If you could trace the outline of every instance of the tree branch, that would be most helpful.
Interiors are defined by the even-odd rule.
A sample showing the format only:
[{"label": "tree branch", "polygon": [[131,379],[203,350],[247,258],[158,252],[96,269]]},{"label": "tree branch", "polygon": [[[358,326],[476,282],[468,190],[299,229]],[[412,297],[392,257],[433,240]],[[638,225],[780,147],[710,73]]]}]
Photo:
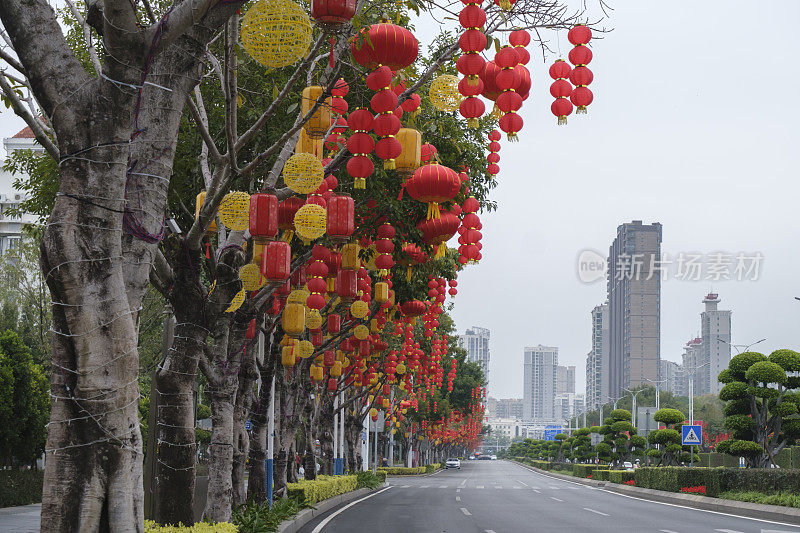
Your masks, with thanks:
[{"label": "tree branch", "polygon": [[7,79],[4,75],[0,75],[0,89],[5,96],[11,101],[12,108],[17,115],[23,119],[33,132],[37,141],[48,153],[54,159],[58,161],[60,157],[60,151],[50,138],[45,132],[40,121],[27,110],[17,94],[13,90]]},{"label": "tree branch", "polygon": [[73,0],[66,0],[68,6],[71,12],[81,27],[83,32],[85,44],[91,61],[95,69],[96,73],[102,72],[102,67],[93,42],[90,27],[78,9]]},{"label": "tree branch", "polygon": [[238,38],[238,19],[233,17],[226,23],[225,34],[226,38],[225,47],[225,68],[224,72],[225,78],[225,126],[227,142],[227,154],[231,171],[234,176],[238,174],[237,152],[236,147],[238,134],[237,130],[238,116],[237,110],[238,98],[237,60],[236,49]]},{"label": "tree branch", "polygon": [[220,2],[220,0],[185,0],[172,6],[165,16],[163,16],[160,22],[147,27],[145,34],[147,42],[151,42],[157,35],[159,31],[163,31],[160,37],[160,49],[164,50],[186,32],[186,30],[216,10],[222,10],[221,15],[226,19],[233,14],[244,4],[246,0],[235,0],[228,2]]},{"label": "tree branch", "polygon": [[[188,105],[196,125],[204,141],[204,151],[210,151],[212,157],[217,164],[221,162],[223,158],[216,146],[212,138],[208,129],[209,125],[207,114],[201,92],[199,86],[196,86],[194,91],[197,102],[195,102],[190,96],[187,100]],[[206,183],[206,187],[210,187],[210,172]],[[204,164],[207,168],[207,157]]]},{"label": "tree branch", "polygon": [[0,48],[0,59],[4,60],[10,66],[16,70],[25,77],[27,75],[25,70],[21,63],[4,49],[5,48]]}]

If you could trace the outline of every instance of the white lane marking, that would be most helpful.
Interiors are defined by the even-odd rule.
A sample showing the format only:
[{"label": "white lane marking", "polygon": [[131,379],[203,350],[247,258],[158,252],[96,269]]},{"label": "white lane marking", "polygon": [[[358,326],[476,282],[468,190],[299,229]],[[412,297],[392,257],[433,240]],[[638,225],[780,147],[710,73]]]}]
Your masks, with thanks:
[{"label": "white lane marking", "polygon": [[429,488],[429,485],[422,485],[424,486],[420,486],[420,488]]},{"label": "white lane marking", "polygon": [[322,521],[313,529],[311,533],[320,533],[325,526],[334,518],[342,512],[358,503],[377,495],[393,487],[389,486],[381,490],[368,495],[352,502],[339,509],[327,517]]},{"label": "white lane marking", "polygon": [[522,487],[517,486],[513,486],[512,489],[521,489]]},{"label": "white lane marking", "polygon": [[793,532],[785,530],[762,529],[761,529],[761,533],[793,533]]},{"label": "white lane marking", "polygon": [[518,480],[517,481],[517,482],[524,486],[528,487],[530,485],[528,485],[522,481]]},{"label": "white lane marking", "polygon": [[455,491],[458,493],[462,492],[461,491],[461,488],[459,488]]},{"label": "white lane marking", "polygon": [[476,489],[482,489],[486,488],[482,485],[478,485],[477,487],[476,485]]},{"label": "white lane marking", "polygon": [[737,530],[725,529],[715,529],[715,531],[722,533],[744,533],[742,532]]},{"label": "white lane marking", "polygon": [[583,509],[593,513],[605,516],[609,516],[609,514],[602,512],[589,508],[583,508]]},{"label": "white lane marking", "polygon": [[678,533],[678,532],[670,530],[662,529],[661,528],[660,533]]},{"label": "white lane marking", "polygon": [[472,514],[465,508],[461,508],[461,511],[465,514],[463,515],[467,515],[468,516]]},{"label": "white lane marking", "polygon": [[445,488],[445,489],[450,487],[446,486],[439,486],[439,488]]},{"label": "white lane marking", "polygon": [[493,488],[497,489],[501,489],[504,487],[500,486],[496,486]]},{"label": "white lane marking", "polygon": [[458,503],[459,502],[461,501],[461,497],[460,496],[456,496],[455,499]]},{"label": "white lane marking", "polygon": [[533,489],[533,491],[539,494],[540,494],[542,493],[538,490],[537,489]]},{"label": "white lane marking", "polygon": [[430,476],[436,475],[440,473],[445,471],[446,470],[442,469],[429,475]]},{"label": "white lane marking", "polygon": [[555,497],[550,497],[550,499],[560,502],[562,502],[564,501]]},{"label": "white lane marking", "polygon": [[400,488],[408,488],[411,486],[409,485],[404,485]]},{"label": "white lane marking", "polygon": [[492,530],[485,530],[485,533],[496,533]]}]

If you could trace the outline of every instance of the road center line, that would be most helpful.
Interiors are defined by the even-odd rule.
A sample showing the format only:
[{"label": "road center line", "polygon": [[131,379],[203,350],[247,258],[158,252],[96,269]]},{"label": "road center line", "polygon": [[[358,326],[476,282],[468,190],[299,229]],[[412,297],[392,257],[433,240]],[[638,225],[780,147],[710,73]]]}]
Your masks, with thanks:
[{"label": "road center line", "polygon": [[605,516],[609,516],[609,514],[602,512],[589,508],[583,508],[583,509],[593,513]]},{"label": "road center line", "polygon": [[533,491],[539,494],[540,494],[542,493],[538,490],[537,489],[533,489]]},{"label": "road center line", "polygon": [[562,502],[564,501],[555,497],[550,497],[550,499],[560,502]]},{"label": "road center line", "polygon": [[461,501],[461,497],[460,496],[456,496],[455,499],[458,503],[459,502]]},{"label": "road center line", "polygon": [[670,530],[662,529],[661,528],[660,533],[678,533],[678,532]]},{"label": "road center line", "polygon": [[715,531],[722,533],[742,533],[741,531],[728,529],[715,529]]},{"label": "road center line", "polygon": [[461,491],[461,488],[459,488],[455,491],[458,493],[462,492]]},{"label": "road center line", "polygon": [[467,515],[468,516],[472,514],[465,508],[461,508],[461,511],[465,514],[463,515]]},{"label": "road center line", "polygon": [[316,526],[312,531],[312,533],[320,533],[325,526],[334,518],[341,513],[352,506],[356,504],[379,494],[393,487],[389,486],[381,490],[368,495],[352,502],[339,509],[327,517]]},{"label": "road center line", "polygon": [[528,487],[530,485],[528,485],[522,481],[518,480],[517,481],[517,482],[524,486]]}]

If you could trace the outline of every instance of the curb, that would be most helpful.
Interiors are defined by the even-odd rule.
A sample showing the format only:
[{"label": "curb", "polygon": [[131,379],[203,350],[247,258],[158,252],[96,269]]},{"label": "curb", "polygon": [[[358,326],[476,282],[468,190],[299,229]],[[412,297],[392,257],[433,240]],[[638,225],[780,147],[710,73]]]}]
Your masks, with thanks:
[{"label": "curb", "polygon": [[295,518],[283,521],[278,527],[277,533],[295,533],[313,519],[337,506],[341,504],[347,503],[380,488],[384,488],[387,484],[385,483],[374,489],[362,488],[324,500],[315,504],[315,508],[310,508],[300,511]]},{"label": "curb", "polygon": [[787,507],[730,500],[705,496],[679,493],[650,489],[607,482],[591,480],[563,474],[554,473],[519,463],[515,461],[511,462],[529,470],[551,477],[601,489],[623,495],[657,502],[728,514],[750,518],[783,522],[791,524],[800,525],[800,508]]}]

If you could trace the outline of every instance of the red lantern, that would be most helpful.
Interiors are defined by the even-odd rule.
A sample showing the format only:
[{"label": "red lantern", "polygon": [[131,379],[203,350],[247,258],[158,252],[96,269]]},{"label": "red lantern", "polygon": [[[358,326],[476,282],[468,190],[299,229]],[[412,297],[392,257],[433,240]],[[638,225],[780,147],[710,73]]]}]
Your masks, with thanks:
[{"label": "red lantern", "polygon": [[337,25],[347,22],[354,16],[357,4],[356,0],[311,0],[311,16],[318,22],[332,23]]},{"label": "red lantern", "polygon": [[496,78],[501,69],[494,61],[487,62],[483,71],[480,76],[481,81],[484,83],[484,89],[481,94],[486,98],[492,101],[495,101],[501,91],[497,86],[496,82]]},{"label": "red lantern", "polygon": [[425,303],[419,300],[411,300],[401,304],[400,309],[404,316],[414,318],[418,317],[425,313],[426,309]]},{"label": "red lantern", "polygon": [[573,104],[568,99],[564,98],[557,98],[551,105],[551,111],[554,115],[558,117],[558,124],[561,125],[566,124],[567,120],[566,117],[572,113],[573,108]]},{"label": "red lantern", "polygon": [[586,107],[592,103],[593,99],[593,94],[588,87],[580,86],[574,89],[569,100],[577,107],[576,114],[586,114]]},{"label": "red lantern", "polygon": [[327,210],[327,219],[326,232],[334,242],[344,242],[354,233],[354,201],[351,197],[344,195],[333,197],[329,200]]},{"label": "red lantern", "polygon": [[277,235],[278,229],[278,201],[277,196],[271,194],[261,193],[257,193],[250,196],[249,230],[251,235],[257,243],[263,243]]},{"label": "red lantern", "polygon": [[481,29],[486,22],[486,14],[480,6],[481,0],[463,0],[466,5],[462,9],[459,15],[460,24],[465,30],[459,38],[459,46],[464,54],[457,60],[457,68],[465,77],[459,82],[459,92],[467,98],[460,104],[459,110],[462,116],[467,119],[468,127],[478,127],[478,119],[485,111],[485,105],[476,97],[483,89],[483,84],[479,76],[485,67],[485,61],[480,54],[487,46],[487,38]]},{"label": "red lantern", "polygon": [[298,197],[292,196],[280,203],[278,209],[278,225],[279,229],[287,231],[293,231],[294,225],[294,217],[297,211],[305,204],[304,200]]},{"label": "red lantern", "polygon": [[354,131],[347,142],[348,150],[354,155],[347,163],[347,171],[350,176],[354,178],[354,189],[364,189],[366,184],[366,178],[372,174],[374,167],[372,162],[368,155],[372,150],[374,146],[373,140],[367,133],[374,126],[374,119],[372,113],[363,108],[359,108],[350,113],[347,122],[350,129]]},{"label": "red lantern", "polygon": [[461,188],[461,182],[456,172],[449,168],[438,164],[434,163],[421,166],[405,184],[406,191],[416,200],[429,204],[427,219],[439,218],[439,203],[453,199]]},{"label": "red lantern", "polygon": [[337,275],[336,286],[338,296],[343,300],[352,300],[356,298],[357,294],[357,271],[350,269],[340,269]]},{"label": "red lantern", "polygon": [[551,111],[558,119],[558,125],[564,125],[567,123],[567,117],[572,111],[572,104],[568,99],[572,92],[572,87],[567,79],[570,75],[572,70],[566,62],[561,59],[557,59],[549,70],[550,76],[555,80],[551,85],[550,90],[555,99],[551,106]]},{"label": "red lantern", "polygon": [[351,44],[351,51],[356,62],[370,70],[382,65],[388,66],[393,71],[401,70],[414,62],[419,54],[418,41],[409,30],[390,23],[379,23],[371,26],[367,29],[363,29]]},{"label": "red lantern", "polygon": [[467,119],[469,127],[479,127],[478,118],[484,114],[485,110],[485,106],[482,100],[474,96],[469,96],[462,101],[459,107],[459,111],[462,116]]},{"label": "red lantern", "polygon": [[584,45],[588,44],[592,37],[592,33],[590,29],[586,25],[578,24],[569,30],[567,37],[571,44],[576,45]]},{"label": "red lantern", "polygon": [[334,334],[339,332],[341,328],[341,316],[337,314],[328,314],[327,321],[327,330],[329,334]]},{"label": "red lantern", "polygon": [[262,253],[261,272],[270,284],[276,285],[280,284],[288,280],[291,272],[291,247],[287,242],[279,241],[272,241],[267,244],[265,251]]},{"label": "red lantern", "polygon": [[454,236],[458,229],[461,222],[456,215],[448,211],[443,211],[439,218],[420,221],[417,225],[417,227],[423,235],[423,241],[427,244],[434,246],[438,246],[436,257],[443,257],[446,249],[444,243]]}]

